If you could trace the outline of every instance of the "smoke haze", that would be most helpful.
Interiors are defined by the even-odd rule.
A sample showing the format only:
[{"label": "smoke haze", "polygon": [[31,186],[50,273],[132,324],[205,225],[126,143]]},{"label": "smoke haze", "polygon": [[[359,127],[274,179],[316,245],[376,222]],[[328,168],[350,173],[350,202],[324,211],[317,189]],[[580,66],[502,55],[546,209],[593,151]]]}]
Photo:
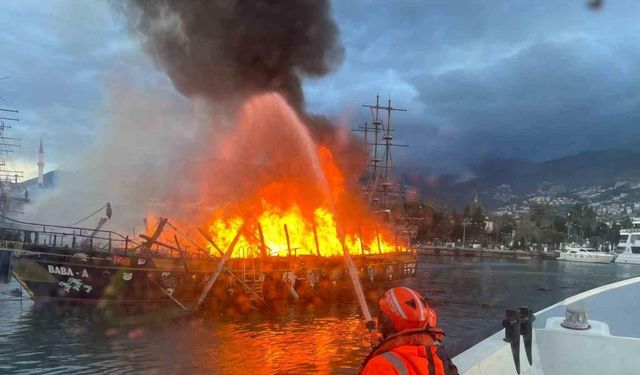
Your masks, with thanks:
[{"label": "smoke haze", "polygon": [[[25,207],[25,217],[30,220],[62,225],[70,225],[94,211],[108,201],[113,205],[113,222],[104,227],[129,233],[134,226],[140,234],[143,219],[154,207],[163,213],[169,211],[175,200],[182,200],[193,195],[192,176],[186,166],[207,155],[199,155],[196,150],[205,149],[206,135],[212,134],[209,107],[197,102],[183,100],[175,95],[160,94],[161,90],[142,91],[121,81],[111,85],[103,111],[101,132],[92,144],[83,146],[88,150],[80,163],[65,167],[66,171],[57,171],[56,188],[42,191],[32,197],[34,202]],[[90,227],[94,226],[100,216],[96,216],[78,225]]]},{"label": "smoke haze", "polygon": [[338,29],[331,16],[329,0],[234,1],[223,0],[205,1],[159,0],[157,1],[135,0],[119,4],[134,34],[140,37],[143,48],[159,67],[167,72],[176,88],[187,97],[202,97],[212,101],[226,100],[264,91],[275,91],[283,94],[288,101],[299,109],[304,102],[300,79],[305,76],[322,77],[343,60],[343,49],[338,41]]}]

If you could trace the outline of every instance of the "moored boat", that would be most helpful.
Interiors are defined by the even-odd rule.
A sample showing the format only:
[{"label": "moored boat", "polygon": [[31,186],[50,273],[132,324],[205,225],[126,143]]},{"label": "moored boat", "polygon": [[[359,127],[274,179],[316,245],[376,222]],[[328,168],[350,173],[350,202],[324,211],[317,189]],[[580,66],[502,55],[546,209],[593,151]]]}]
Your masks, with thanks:
[{"label": "moored boat", "polygon": [[[5,222],[0,223],[0,251],[5,281],[13,275],[34,300],[48,302],[81,302],[105,304],[130,304],[175,303],[188,310],[193,306],[221,262],[219,258],[207,252],[194,253],[157,241],[157,235],[148,237],[146,242],[137,243],[115,232],[102,230],[27,223],[5,218]],[[241,304],[253,307],[259,307],[275,300],[295,300],[309,298],[330,298],[337,293],[351,293],[351,284],[343,257],[304,256],[244,256],[230,259],[222,267],[224,271],[207,297],[208,303]],[[417,258],[414,252],[377,253],[352,255],[362,283],[365,287],[374,287],[384,281],[407,278],[415,275]]]},{"label": "moored boat", "polygon": [[604,252],[600,252],[594,249],[585,247],[568,247],[564,252],[560,252],[558,259],[561,260],[577,262],[598,263],[610,263],[614,261],[617,255]]},{"label": "moored boat", "polygon": [[621,263],[640,264],[640,218],[635,217],[631,219],[632,221],[632,228],[625,228],[620,230],[620,239],[616,251],[617,255],[616,262]]}]

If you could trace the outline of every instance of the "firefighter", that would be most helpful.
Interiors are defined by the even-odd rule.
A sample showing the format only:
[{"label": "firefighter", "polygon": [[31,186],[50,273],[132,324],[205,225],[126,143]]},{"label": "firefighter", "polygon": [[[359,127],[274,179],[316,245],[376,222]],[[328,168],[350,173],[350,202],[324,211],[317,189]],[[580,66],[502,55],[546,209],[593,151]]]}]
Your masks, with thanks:
[{"label": "firefighter", "polygon": [[458,370],[453,364],[442,343],[444,336],[443,330],[437,327],[437,316],[435,311],[429,307],[426,301],[419,293],[412,289],[404,287],[397,287],[389,290],[384,294],[380,302],[380,313],[378,321],[378,326],[382,336],[382,340],[372,351],[362,364],[361,375],[388,374],[415,375],[419,374],[432,375],[458,375]]}]

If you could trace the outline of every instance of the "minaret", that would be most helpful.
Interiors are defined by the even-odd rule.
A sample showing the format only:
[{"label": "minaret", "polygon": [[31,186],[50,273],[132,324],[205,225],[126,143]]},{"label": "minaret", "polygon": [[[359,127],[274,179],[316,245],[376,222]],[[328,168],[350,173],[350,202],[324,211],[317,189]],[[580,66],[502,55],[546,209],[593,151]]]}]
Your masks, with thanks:
[{"label": "minaret", "polygon": [[37,164],[38,168],[38,184],[39,186],[43,186],[43,178],[44,160],[43,143],[41,138],[40,143],[38,155],[38,160]]}]

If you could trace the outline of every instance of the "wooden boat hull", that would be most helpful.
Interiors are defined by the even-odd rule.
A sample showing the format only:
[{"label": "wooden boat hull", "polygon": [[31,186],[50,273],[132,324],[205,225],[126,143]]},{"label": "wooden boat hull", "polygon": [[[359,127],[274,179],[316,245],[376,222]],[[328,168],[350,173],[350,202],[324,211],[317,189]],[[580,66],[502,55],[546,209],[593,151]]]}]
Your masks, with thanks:
[{"label": "wooden boat hull", "polygon": [[[27,249],[13,249],[13,274],[35,301],[113,304],[143,304],[157,302],[170,302],[174,299],[187,306],[195,302],[216,266],[214,259],[207,257],[170,257],[152,256],[142,257],[137,254],[117,254],[101,252],[80,252],[57,248],[34,247]],[[232,258],[227,265],[229,272],[223,272],[210,294],[210,304],[231,303],[241,300],[269,302],[276,300],[300,300],[319,297],[326,298],[352,292],[344,259],[339,257],[292,256],[242,259]],[[418,262],[415,254],[402,253],[353,256],[362,282],[365,287],[375,287],[385,281],[414,277]]]}]

